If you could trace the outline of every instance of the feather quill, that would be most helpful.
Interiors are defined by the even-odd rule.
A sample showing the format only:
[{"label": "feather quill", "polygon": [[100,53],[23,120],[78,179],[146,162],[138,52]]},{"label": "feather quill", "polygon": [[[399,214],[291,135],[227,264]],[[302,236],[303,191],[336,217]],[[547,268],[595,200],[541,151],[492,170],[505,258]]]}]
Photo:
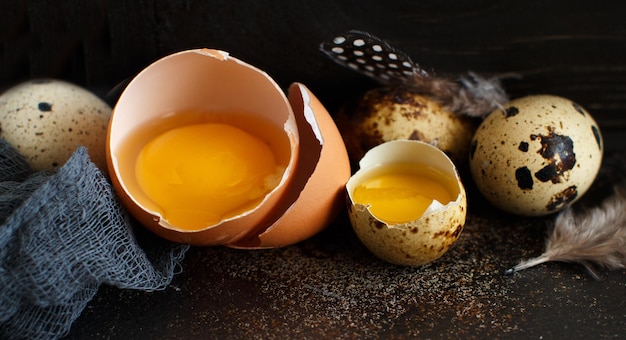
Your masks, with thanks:
[{"label": "feather quill", "polygon": [[506,276],[514,273],[546,262],[555,261],[574,263],[578,263],[584,266],[593,278],[597,280],[602,279],[597,271],[597,267],[613,270],[626,268],[626,187],[622,186],[615,188],[614,194],[603,201],[601,205],[576,215],[569,207],[560,213],[555,219],[553,228],[547,239],[544,253],[538,257],[520,262],[519,264],[505,271]]},{"label": "feather quill", "polygon": [[500,78],[512,76],[507,74],[501,77],[485,78],[472,72],[455,80],[437,76],[425,70],[418,64],[411,60],[409,55],[389,44],[385,41],[369,33],[356,30],[350,30],[320,44],[320,50],[338,64],[367,76],[386,86],[395,86],[404,87],[432,98],[453,112],[474,117],[482,117],[497,108],[501,108],[509,100],[500,82]]}]

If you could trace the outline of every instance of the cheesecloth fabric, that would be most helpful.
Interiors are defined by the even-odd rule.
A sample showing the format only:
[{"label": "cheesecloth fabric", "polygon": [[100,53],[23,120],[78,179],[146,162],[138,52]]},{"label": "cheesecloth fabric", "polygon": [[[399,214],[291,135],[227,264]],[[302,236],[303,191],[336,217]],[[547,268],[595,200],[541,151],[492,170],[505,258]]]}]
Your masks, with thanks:
[{"label": "cheesecloth fabric", "polygon": [[86,148],[79,147],[64,166],[55,172],[33,172],[25,161],[7,142],[0,138],[0,339],[28,338],[33,339],[59,338],[67,334],[72,324],[96,293],[101,283],[121,288],[151,291],[164,289],[181,268],[181,263],[188,246],[173,244],[133,226],[134,222],[123,209],[107,179],[89,159]]}]

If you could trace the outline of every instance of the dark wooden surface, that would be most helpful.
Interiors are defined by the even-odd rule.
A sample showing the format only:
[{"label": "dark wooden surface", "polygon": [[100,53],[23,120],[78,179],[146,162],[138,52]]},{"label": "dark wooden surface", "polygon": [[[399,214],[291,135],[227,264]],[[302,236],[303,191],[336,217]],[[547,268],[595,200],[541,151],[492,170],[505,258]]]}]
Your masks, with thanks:
[{"label": "dark wooden surface", "polygon": [[[0,6],[0,90],[32,77],[62,78],[89,88],[103,95],[153,61],[177,50],[200,47],[219,48],[268,72],[285,89],[293,81],[305,82],[333,114],[348,99],[377,84],[337,65],[318,52],[319,43],[349,28],[369,31],[408,53],[425,68],[453,76],[470,70],[486,75],[513,73],[520,77],[506,80],[505,87],[512,97],[543,92],[568,97],[586,107],[599,121],[613,163],[605,166],[604,182],[593,187],[601,197],[609,191],[612,179],[623,174],[624,142],[626,126],[626,2],[620,1],[417,1],[277,1],[189,1],[143,0],[131,1],[1,1]],[[399,268],[376,261],[359,245],[344,219],[340,219],[325,233],[299,245],[273,251],[244,252],[218,248],[193,248],[185,260],[183,271],[166,291],[149,293],[127,291],[105,286],[73,327],[70,338],[209,338],[228,337],[293,338],[342,337],[346,338],[414,336],[428,338],[466,337],[539,338],[623,338],[626,333],[625,271],[612,272],[601,283],[589,279],[581,268],[555,263],[508,278],[501,277],[501,270],[523,258],[541,253],[545,219],[517,219],[473,202],[467,228],[458,245],[441,261],[420,269]]]}]

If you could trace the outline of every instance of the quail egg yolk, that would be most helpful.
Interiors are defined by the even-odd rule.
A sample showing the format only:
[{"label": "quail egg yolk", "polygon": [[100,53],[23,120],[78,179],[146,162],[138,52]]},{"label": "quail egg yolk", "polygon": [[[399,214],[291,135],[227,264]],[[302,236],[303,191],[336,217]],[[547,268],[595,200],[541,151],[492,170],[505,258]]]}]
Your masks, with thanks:
[{"label": "quail egg yolk", "polygon": [[353,196],[355,203],[368,205],[373,216],[388,224],[397,224],[404,223],[419,219],[435,199],[444,205],[454,199],[447,183],[453,181],[444,175],[430,169],[425,169],[421,171],[409,171],[407,166],[399,166],[387,172],[373,176],[365,180],[354,189]]},{"label": "quail egg yolk", "polygon": [[135,172],[138,183],[147,196],[161,208],[162,217],[174,226],[189,230],[196,230],[217,223],[223,219],[235,216],[251,209],[258,205],[269,192],[277,186],[284,170],[277,166],[274,154],[268,144],[259,138],[243,130],[231,125],[218,123],[205,123],[174,128],[149,141],[140,152],[135,165]]}]

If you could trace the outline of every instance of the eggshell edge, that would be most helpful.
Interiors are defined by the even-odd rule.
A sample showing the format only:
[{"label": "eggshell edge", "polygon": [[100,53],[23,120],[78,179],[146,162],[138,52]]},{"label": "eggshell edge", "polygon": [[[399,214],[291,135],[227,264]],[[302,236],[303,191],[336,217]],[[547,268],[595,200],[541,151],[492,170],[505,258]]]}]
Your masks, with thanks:
[{"label": "eggshell edge", "polygon": [[[359,163],[361,168],[349,180],[346,186],[346,193],[348,201],[348,213],[354,230],[358,237],[368,250],[381,259],[394,264],[410,266],[420,266],[431,262],[441,257],[449,250],[459,237],[465,225],[467,206],[467,198],[465,190],[455,165],[442,151],[431,145],[420,141],[406,140],[396,140],[383,143],[367,152]],[[382,163],[409,162],[434,166],[449,173],[453,172],[459,187],[459,194],[455,200],[445,205],[434,202],[419,219],[403,224],[389,225],[374,217],[370,212],[368,206],[354,203],[351,194],[362,176],[371,168]],[[414,145],[420,145],[421,150],[417,151]],[[426,154],[421,153],[426,150]]]},{"label": "eggshell edge", "polygon": [[168,55],[156,61],[148,66],[133,78],[120,97],[119,103],[124,98],[124,94],[141,76],[149,76],[148,72],[154,72],[155,65],[176,57],[191,53],[200,55],[223,62],[231,61],[263,77],[268,85],[272,86],[279,99],[284,102],[285,108],[288,112],[288,116],[284,124],[284,129],[290,139],[291,149],[291,158],[286,170],[278,186],[266,196],[261,204],[241,215],[222,221],[217,224],[198,230],[186,230],[175,228],[157,214],[144,210],[140,203],[128,194],[126,188],[118,177],[117,166],[117,159],[113,155],[111,148],[111,132],[115,119],[117,105],[113,108],[107,134],[106,147],[106,156],[111,180],[116,192],[131,214],[144,226],[159,236],[174,242],[195,245],[220,245],[242,239],[255,230],[260,222],[266,219],[273,211],[291,184],[293,176],[288,175],[296,168],[299,150],[299,136],[293,112],[285,94],[276,82],[265,72],[249,64],[231,56],[225,51],[206,49],[196,49],[183,51]]},{"label": "eggshell edge", "polygon": [[[288,98],[296,116],[299,128],[301,140],[301,158],[314,157],[314,151],[309,151],[316,147],[312,143],[317,143],[321,149],[318,160],[310,166],[314,166],[313,171],[300,168],[307,161],[300,159],[298,171],[307,171],[312,173],[307,179],[302,189],[302,184],[293,186],[290,190],[301,190],[296,199],[282,215],[275,222],[259,235],[230,244],[229,247],[244,249],[260,249],[282,247],[302,241],[318,233],[329,225],[336,217],[345,203],[344,194],[344,187],[351,174],[350,163],[347,151],[341,135],[332,117],[319,100],[306,86],[300,83],[294,83],[289,87]],[[311,139],[305,142],[305,138]]]}]

